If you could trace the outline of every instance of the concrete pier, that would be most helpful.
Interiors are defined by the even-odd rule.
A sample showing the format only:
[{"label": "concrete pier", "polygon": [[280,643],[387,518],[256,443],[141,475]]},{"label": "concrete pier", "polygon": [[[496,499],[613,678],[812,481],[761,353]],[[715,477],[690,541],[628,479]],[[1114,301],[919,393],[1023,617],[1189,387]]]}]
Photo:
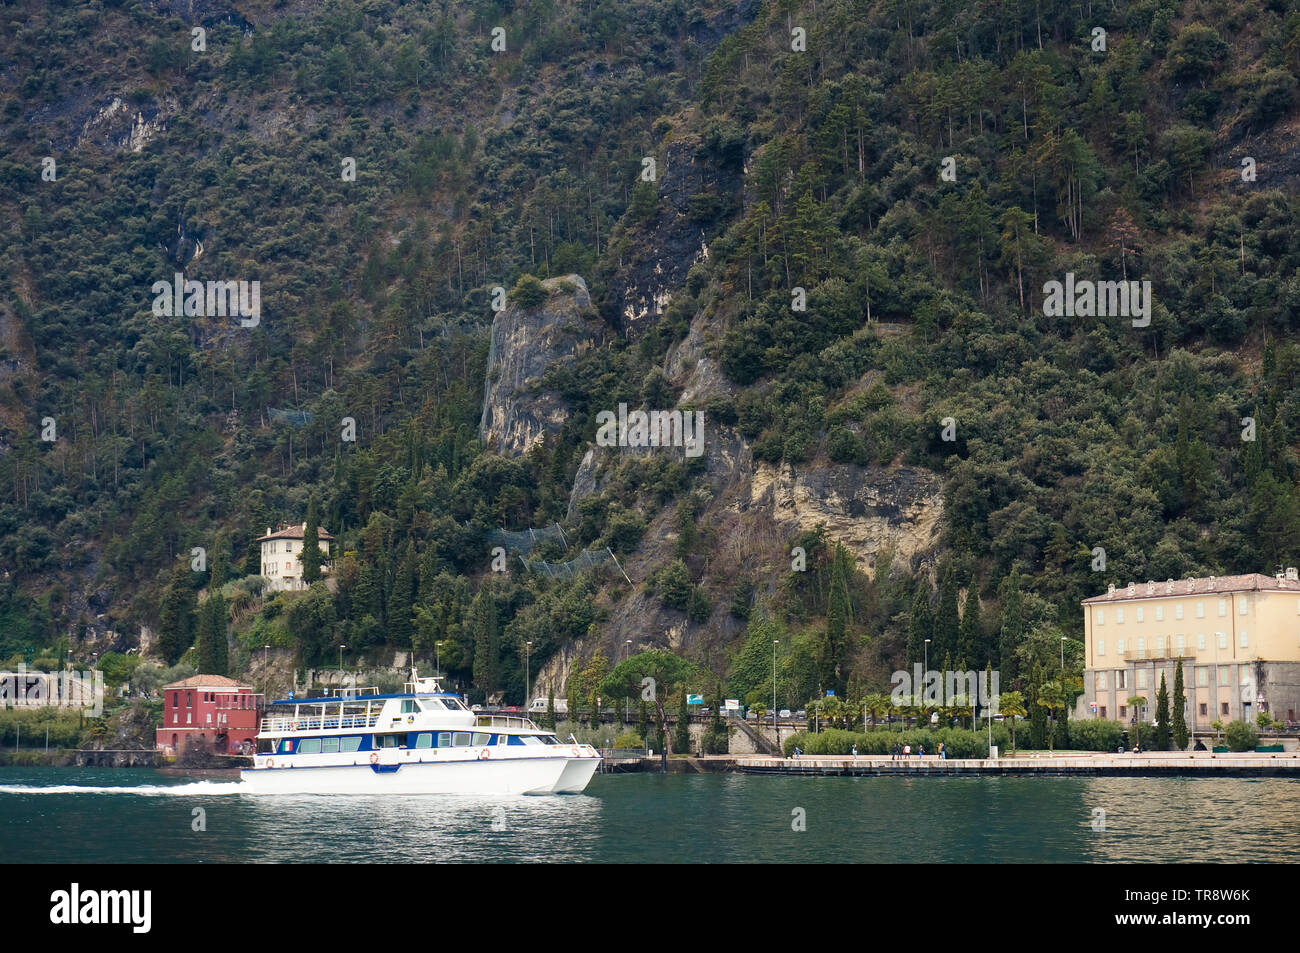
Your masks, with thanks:
[{"label": "concrete pier", "polygon": [[921,776],[925,777],[996,776],[1266,777],[1281,776],[1300,778],[1300,754],[1294,752],[1274,753],[1193,753],[1163,752],[1159,753],[1034,755],[993,759],[940,759],[935,755],[897,759],[881,756],[801,756],[797,759],[753,757],[736,758],[730,770],[747,774],[774,774],[804,776]]}]

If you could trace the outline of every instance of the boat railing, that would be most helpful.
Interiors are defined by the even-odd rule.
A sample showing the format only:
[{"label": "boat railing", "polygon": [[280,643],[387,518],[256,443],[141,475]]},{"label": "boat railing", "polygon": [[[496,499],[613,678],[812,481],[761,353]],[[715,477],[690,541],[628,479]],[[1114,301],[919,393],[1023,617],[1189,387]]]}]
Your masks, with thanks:
[{"label": "boat railing", "polygon": [[478,727],[505,728],[518,728],[528,730],[539,730],[537,725],[528,718],[516,716],[492,715],[478,715],[474,724]]},{"label": "boat railing", "polygon": [[379,717],[379,710],[369,714],[363,713],[337,715],[287,717],[282,716],[262,718],[260,730],[264,732],[272,731],[278,732],[358,728],[371,728],[377,724]]}]

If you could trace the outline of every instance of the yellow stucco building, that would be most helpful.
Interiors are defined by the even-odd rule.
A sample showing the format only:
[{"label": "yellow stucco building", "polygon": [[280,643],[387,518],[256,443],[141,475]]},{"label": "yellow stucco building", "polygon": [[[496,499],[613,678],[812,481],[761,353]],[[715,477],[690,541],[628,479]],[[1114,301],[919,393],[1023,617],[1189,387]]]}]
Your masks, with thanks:
[{"label": "yellow stucco building", "polygon": [[[1293,724],[1300,706],[1300,576],[1293,567],[1272,576],[1259,574],[1131,583],[1121,589],[1111,585],[1105,594],[1084,600],[1085,662],[1084,691],[1075,717],[1153,721],[1162,671],[1172,699],[1176,661],[1183,662],[1187,725],[1193,730],[1209,730],[1212,721],[1254,720],[1260,710]],[[1147,703],[1135,712],[1129,699],[1144,696]]]}]

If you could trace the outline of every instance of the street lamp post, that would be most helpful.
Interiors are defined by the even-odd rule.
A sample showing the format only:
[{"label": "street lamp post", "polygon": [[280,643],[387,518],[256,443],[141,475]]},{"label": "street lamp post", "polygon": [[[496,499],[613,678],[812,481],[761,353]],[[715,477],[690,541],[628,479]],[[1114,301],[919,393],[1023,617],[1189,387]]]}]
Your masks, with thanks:
[{"label": "street lamp post", "polygon": [[347,647],[346,644],[340,644],[339,649],[339,662],[338,666],[341,672],[342,670],[342,654],[344,650]]},{"label": "street lamp post", "polygon": [[525,693],[525,708],[529,708],[531,704],[530,683],[530,654],[532,641],[526,641],[526,670]]},{"label": "street lamp post", "polygon": [[440,648],[442,641],[440,640],[435,642],[435,676],[440,678]]},{"label": "street lamp post", "polygon": [[1063,673],[1064,667],[1063,654],[1064,644],[1066,640],[1067,636],[1061,636],[1060,639],[1060,666]]},{"label": "street lamp post", "polygon": [[[923,674],[922,677],[923,680],[922,685],[928,680],[928,649],[931,639],[925,639],[923,648],[924,656]],[[924,702],[924,688],[922,688],[922,699]],[[915,696],[912,701],[915,703]]]},{"label": "street lamp post", "polygon": [[773,640],[773,713],[774,733],[778,747],[780,746],[779,735],[779,729],[777,725],[776,686],[776,653],[779,640]]},{"label": "street lamp post", "polygon": [[[625,716],[624,723],[626,726],[630,721],[630,700],[628,696],[625,696]],[[625,662],[630,656],[630,648],[633,641],[629,639],[625,641]]]}]

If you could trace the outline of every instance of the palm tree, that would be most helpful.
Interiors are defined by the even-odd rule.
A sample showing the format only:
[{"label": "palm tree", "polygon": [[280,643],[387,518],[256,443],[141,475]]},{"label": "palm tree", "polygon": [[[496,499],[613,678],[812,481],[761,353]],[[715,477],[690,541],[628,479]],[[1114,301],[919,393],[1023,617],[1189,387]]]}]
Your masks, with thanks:
[{"label": "palm tree", "polygon": [[1065,690],[1060,681],[1050,680],[1039,686],[1036,699],[1038,705],[1048,708],[1051,721],[1052,729],[1049,739],[1049,752],[1054,753],[1054,714],[1056,709],[1065,707]]},{"label": "palm tree", "polygon": [[863,709],[871,719],[873,730],[876,726],[876,722],[878,718],[889,713],[892,707],[889,697],[879,693],[866,695],[862,702]]},{"label": "palm tree", "polygon": [[1022,693],[1015,691],[1001,693],[998,704],[999,710],[1006,720],[1010,718],[1012,739],[1012,753],[1015,754],[1016,744],[1016,735],[1015,718],[1024,717],[1029,713],[1024,706],[1024,699]]},{"label": "palm tree", "polygon": [[1140,730],[1138,719],[1140,710],[1147,705],[1147,697],[1138,695],[1128,698],[1127,702],[1132,712],[1132,722],[1134,729],[1134,745],[1140,747],[1141,743]]}]

